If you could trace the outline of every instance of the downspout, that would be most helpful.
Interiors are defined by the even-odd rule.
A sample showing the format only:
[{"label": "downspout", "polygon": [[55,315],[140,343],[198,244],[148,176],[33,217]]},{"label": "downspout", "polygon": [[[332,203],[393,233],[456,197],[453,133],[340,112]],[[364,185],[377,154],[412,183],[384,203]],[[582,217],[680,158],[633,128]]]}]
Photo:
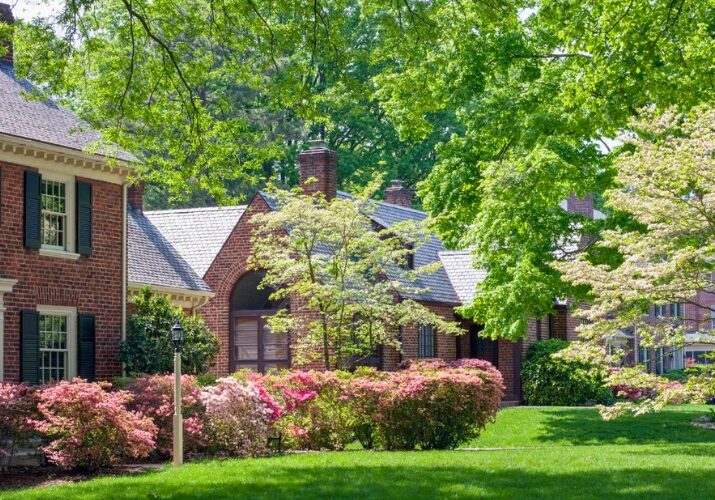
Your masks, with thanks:
[{"label": "downspout", "polygon": [[[122,287],[121,316],[121,336],[122,342],[126,340],[127,301],[127,261],[128,257],[127,250],[127,209],[127,197],[128,185],[125,181],[122,186],[122,208],[122,272],[121,283]],[[122,363],[122,375],[126,376],[125,372],[126,368],[124,363]]]}]

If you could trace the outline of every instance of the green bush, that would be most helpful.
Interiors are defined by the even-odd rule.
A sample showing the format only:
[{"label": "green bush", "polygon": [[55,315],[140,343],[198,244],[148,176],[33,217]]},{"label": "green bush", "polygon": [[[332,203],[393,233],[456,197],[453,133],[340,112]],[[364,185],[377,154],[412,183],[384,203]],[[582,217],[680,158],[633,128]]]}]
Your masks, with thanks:
[{"label": "green bush", "polygon": [[563,359],[552,355],[568,347],[569,342],[557,339],[551,339],[533,344],[529,349],[522,368],[523,395],[528,405],[550,405],[573,406],[589,404],[609,404],[613,402],[613,395],[610,389],[605,386],[605,368],[589,362]]},{"label": "green bush", "polygon": [[171,329],[177,320],[181,323],[184,333],[184,342],[182,348],[182,370],[184,374],[198,375],[208,371],[219,349],[219,343],[216,335],[209,330],[202,318],[195,315],[186,317],[181,308],[173,306],[168,297],[155,295],[147,288],[143,288],[135,298],[136,313],[128,318],[127,339],[120,344],[120,360],[126,364],[127,373],[132,375],[169,373],[173,371],[173,345],[171,341]]}]

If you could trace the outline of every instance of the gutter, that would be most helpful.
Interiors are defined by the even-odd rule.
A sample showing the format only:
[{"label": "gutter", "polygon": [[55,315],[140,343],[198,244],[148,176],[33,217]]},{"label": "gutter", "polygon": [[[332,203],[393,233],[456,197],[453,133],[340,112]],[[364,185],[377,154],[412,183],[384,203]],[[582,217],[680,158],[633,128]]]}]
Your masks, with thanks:
[{"label": "gutter", "polygon": [[[127,197],[128,185],[126,181],[122,184],[122,265],[122,272],[121,283],[122,287],[121,316],[121,340],[126,341],[127,305],[128,296],[127,287],[127,262],[128,258],[127,249],[128,248],[127,239],[128,235],[127,230]],[[122,370],[123,375],[125,375],[125,367],[123,363]]]}]

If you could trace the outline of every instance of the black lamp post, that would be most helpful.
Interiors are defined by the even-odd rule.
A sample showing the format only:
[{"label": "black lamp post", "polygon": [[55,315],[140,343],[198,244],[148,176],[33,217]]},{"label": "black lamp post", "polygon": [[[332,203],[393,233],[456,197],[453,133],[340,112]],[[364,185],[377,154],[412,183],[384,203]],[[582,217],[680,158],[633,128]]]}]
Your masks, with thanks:
[{"label": "black lamp post", "polygon": [[181,324],[177,321],[173,326],[171,332],[172,330],[172,339],[174,347],[174,353],[180,353],[182,344],[183,344],[184,338],[183,328]]},{"label": "black lamp post", "polygon": [[181,366],[181,349],[184,339],[183,329],[178,320],[171,329],[172,340],[174,347],[174,373],[175,377],[174,386],[174,406],[175,408],[173,422],[173,462],[175,466],[179,466],[183,464],[183,429],[182,406]]}]

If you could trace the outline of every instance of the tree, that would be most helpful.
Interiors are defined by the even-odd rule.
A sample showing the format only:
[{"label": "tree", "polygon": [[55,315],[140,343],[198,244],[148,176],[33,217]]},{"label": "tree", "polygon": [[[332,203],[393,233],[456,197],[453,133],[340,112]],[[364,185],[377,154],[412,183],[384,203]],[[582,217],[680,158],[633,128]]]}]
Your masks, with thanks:
[{"label": "tree", "polygon": [[588,288],[591,306],[579,313],[589,321],[579,329],[586,338],[596,342],[603,342],[617,329],[636,329],[642,343],[648,346],[669,346],[682,341],[685,325],[669,321],[651,322],[643,313],[653,304],[681,303],[697,305],[715,314],[715,309],[700,299],[713,293],[712,278],[715,267],[715,118],[715,107],[700,106],[685,114],[672,108],[661,114],[648,110],[630,124],[632,132],[623,137],[625,150],[615,159],[616,170],[615,185],[605,192],[606,204],[613,210],[629,214],[638,224],[637,228],[625,227],[604,231],[596,248],[618,256],[607,263],[594,263],[584,256],[556,266],[572,284]]},{"label": "tree", "polygon": [[256,216],[251,220],[256,229],[253,240],[254,251],[250,264],[253,268],[267,271],[261,285],[273,289],[272,300],[290,300],[291,307],[267,318],[271,328],[277,334],[301,333],[297,343],[297,360],[302,363],[322,356],[325,368],[347,368],[382,346],[401,348],[399,334],[401,327],[420,324],[432,325],[443,334],[459,334],[461,330],[413,299],[423,290],[413,285],[416,277],[435,270],[433,265],[410,269],[407,259],[424,240],[424,229],[413,223],[397,223],[388,228],[377,227],[371,218],[375,207],[369,196],[379,184],[373,183],[355,197],[327,200],[320,196],[309,196],[297,191],[272,190],[271,194],[280,209]]},{"label": "tree", "polygon": [[173,372],[173,345],[171,341],[171,329],[178,320],[184,329],[184,341],[181,354],[183,371],[187,374],[205,374],[210,368],[219,350],[218,337],[210,331],[201,317],[194,315],[186,316],[181,308],[173,306],[168,297],[153,294],[149,288],[143,288],[132,300],[137,311],[128,318],[127,339],[120,344],[120,359],[124,364],[129,375],[168,373]]},{"label": "tree", "polygon": [[387,173],[413,186],[432,168],[435,144],[446,139],[457,124],[449,110],[434,115],[442,125],[418,141],[402,140],[376,99],[373,77],[382,69],[371,58],[379,39],[379,23],[363,17],[359,0],[316,2],[221,0],[154,2],[143,0],[89,0],[64,2],[59,16],[19,25],[15,38],[17,71],[40,84],[44,92],[79,113],[110,140],[142,157],[141,173],[150,186],[146,197],[150,205],[232,203],[245,198],[268,181],[290,186],[296,184],[295,154],[308,139],[320,136],[341,155],[339,184],[365,186],[374,172]]},{"label": "tree", "polygon": [[611,186],[615,172],[610,142],[646,105],[661,110],[673,105],[683,110],[713,99],[711,55],[715,45],[711,2],[600,0],[542,0],[535,2],[468,2],[439,1],[403,3],[411,12],[393,19],[381,46],[386,69],[376,77],[381,104],[404,137],[418,137],[430,130],[430,114],[445,108],[455,110],[463,129],[437,148],[438,160],[419,190],[426,208],[434,215],[436,232],[452,247],[474,247],[476,265],[490,273],[480,285],[474,303],[462,309],[465,315],[485,324],[484,335],[517,339],[525,336],[527,320],[553,311],[554,297],[582,297],[551,263],[571,257],[564,247],[577,229],[597,236],[602,227],[618,227],[626,221],[607,211],[608,219],[602,223],[591,223],[562,211],[558,204],[572,193],[600,195]]},{"label": "tree", "polygon": [[[259,184],[267,170],[286,180],[296,172],[284,146],[297,147],[310,132],[326,136],[350,166],[350,172],[341,171],[341,182],[365,183],[372,170],[383,170],[395,162],[409,174],[410,153],[421,151],[414,145],[426,141],[414,180],[435,165],[418,190],[440,236],[451,247],[474,247],[476,265],[489,271],[474,301],[461,312],[485,324],[484,335],[517,339],[525,336],[527,319],[551,313],[555,297],[574,296],[578,293],[551,264],[567,256],[564,247],[576,227],[597,235],[601,228],[560,210],[559,203],[571,194],[595,193],[597,199],[614,182],[610,142],[644,106],[689,108],[714,98],[711,60],[715,42],[711,1],[551,0],[418,1],[338,0],[327,2],[222,0],[151,2],[144,0],[87,0],[70,3],[54,27],[40,21],[20,30],[20,48],[31,75],[122,144],[132,144],[147,157],[148,171],[173,192],[207,189],[215,200],[223,199],[227,182],[237,194],[246,184]],[[603,226],[616,227],[624,221],[609,215]]]}]

